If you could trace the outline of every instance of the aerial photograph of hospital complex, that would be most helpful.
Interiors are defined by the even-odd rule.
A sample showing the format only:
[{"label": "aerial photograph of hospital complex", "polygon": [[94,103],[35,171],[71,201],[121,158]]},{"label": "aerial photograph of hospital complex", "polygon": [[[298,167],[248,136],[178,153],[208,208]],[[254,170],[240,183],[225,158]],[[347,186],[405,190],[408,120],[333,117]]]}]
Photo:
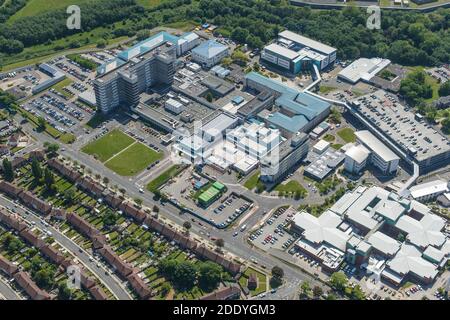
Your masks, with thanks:
[{"label": "aerial photograph of hospital complex", "polygon": [[241,300],[265,302],[271,300],[449,300],[450,279],[450,0],[281,0],[0,0],[0,300]]}]

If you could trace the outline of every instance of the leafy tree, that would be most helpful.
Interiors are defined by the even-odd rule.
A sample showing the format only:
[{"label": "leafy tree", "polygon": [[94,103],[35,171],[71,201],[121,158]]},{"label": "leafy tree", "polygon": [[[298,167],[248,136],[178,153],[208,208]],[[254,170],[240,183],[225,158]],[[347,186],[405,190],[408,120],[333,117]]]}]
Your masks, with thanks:
[{"label": "leafy tree", "polygon": [[50,143],[46,142],[45,144],[44,142],[44,147],[46,147],[46,153],[50,156],[48,157],[52,157],[56,156],[59,149],[59,145],[55,143]]},{"label": "leafy tree", "polygon": [[447,96],[449,96],[450,94],[450,81],[447,81],[442,84],[441,85],[438,91],[440,97]]},{"label": "leafy tree", "polygon": [[44,173],[44,183],[47,188],[51,190],[52,190],[55,182],[55,179],[53,174],[49,168],[45,168]]},{"label": "leafy tree", "polygon": [[32,174],[34,178],[37,182],[41,180],[43,175],[41,166],[37,159],[35,158],[34,157],[31,164],[31,168]]},{"label": "leafy tree", "polygon": [[113,211],[111,210],[107,210],[106,214],[103,217],[103,221],[104,225],[108,226],[112,226],[116,224],[117,220],[119,219],[119,215]]},{"label": "leafy tree", "polygon": [[433,93],[432,88],[430,84],[426,82],[426,75],[424,71],[413,71],[403,80],[401,81],[400,92],[405,98],[408,103],[413,106],[416,106],[420,103],[425,99],[431,98]]},{"label": "leafy tree", "polygon": [[9,159],[5,158],[4,158],[2,163],[3,167],[3,176],[6,181],[11,182],[14,180],[14,172],[11,161]]},{"label": "leafy tree", "polygon": [[219,238],[216,240],[215,241],[215,245],[220,249],[224,247],[224,243],[225,244],[223,239]]},{"label": "leafy tree", "polygon": [[194,286],[196,279],[196,269],[193,263],[186,261],[184,261],[179,263],[175,269],[173,276],[174,285],[175,283],[179,288],[188,290],[192,288]]},{"label": "leafy tree", "polygon": [[160,288],[160,292],[161,296],[165,297],[169,293],[172,288],[168,282],[164,282],[161,286]]},{"label": "leafy tree", "polygon": [[281,267],[277,266],[274,266],[272,269],[272,275],[281,279],[284,277],[284,271]]},{"label": "leafy tree", "polygon": [[140,198],[134,198],[135,203],[139,206],[141,206],[143,202],[144,201]]},{"label": "leafy tree", "polygon": [[323,291],[321,287],[316,285],[316,286],[313,287],[313,295],[315,298],[319,298],[323,293]]},{"label": "leafy tree", "polygon": [[342,291],[344,291],[347,285],[348,281],[347,277],[346,276],[343,272],[336,272],[332,274],[329,281],[331,286],[337,290]]},{"label": "leafy tree", "polygon": [[365,295],[364,293],[359,285],[357,285],[353,288],[352,293],[352,298],[358,300],[363,300],[365,299]]},{"label": "leafy tree", "polygon": [[68,288],[65,282],[61,282],[58,287],[58,299],[61,300],[70,300],[71,298],[72,293],[71,289]]},{"label": "leafy tree", "polygon": [[103,183],[106,185],[109,184],[109,178],[108,177],[104,177],[103,179]]},{"label": "leafy tree", "polygon": [[210,92],[208,92],[205,97],[207,101],[211,103],[212,102],[214,98],[212,93]]},{"label": "leafy tree", "polygon": [[37,126],[38,130],[43,131],[46,129],[47,124],[46,120],[42,117],[38,117],[37,122],[38,128]]},{"label": "leafy tree", "polygon": [[222,278],[222,274],[223,270],[221,266],[211,261],[207,261],[200,264],[198,268],[198,272],[199,274],[198,279],[200,287],[204,290],[209,292],[217,288]]},{"label": "leafy tree", "polygon": [[146,39],[150,37],[150,30],[149,30],[143,29],[145,30],[141,30],[136,33],[136,37],[138,41],[141,41]]},{"label": "leafy tree", "polygon": [[342,116],[338,109],[334,107],[332,109],[331,107],[330,119],[333,123],[338,124],[342,123],[341,122]]},{"label": "leafy tree", "polygon": [[189,230],[190,230],[192,226],[190,222],[189,221],[185,221],[183,224],[183,228],[187,231],[185,232],[189,232]]},{"label": "leafy tree", "polygon": [[76,192],[74,188],[70,188],[66,190],[65,190],[63,194],[63,196],[64,200],[67,205],[71,205],[75,202],[74,201],[76,194]]},{"label": "leafy tree", "polygon": [[301,295],[305,297],[309,296],[309,295],[311,291],[310,283],[306,281],[304,281],[301,285]]},{"label": "leafy tree", "polygon": [[54,272],[53,272],[47,268],[40,270],[36,272],[33,278],[37,285],[42,288],[47,289],[51,288],[54,282]]}]

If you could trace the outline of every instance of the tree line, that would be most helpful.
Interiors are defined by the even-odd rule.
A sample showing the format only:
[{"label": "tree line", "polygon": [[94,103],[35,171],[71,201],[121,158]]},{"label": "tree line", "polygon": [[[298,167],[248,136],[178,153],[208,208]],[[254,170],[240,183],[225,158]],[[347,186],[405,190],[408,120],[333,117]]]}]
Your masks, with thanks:
[{"label": "tree line", "polygon": [[362,9],[355,7],[348,7],[343,10],[312,10],[307,7],[296,7],[276,1],[238,0],[200,0],[198,7],[191,7],[187,14],[194,20],[209,21],[220,26],[219,32],[239,42],[260,48],[265,44],[275,38],[281,29],[287,29],[307,36],[338,48],[338,56],[342,59],[354,59],[362,56],[367,57],[383,57],[388,58],[395,62],[407,65],[432,65],[450,62],[450,9],[441,9],[429,14],[384,10],[382,16],[380,30],[370,30],[366,27],[367,13]]},{"label": "tree line", "polygon": [[67,28],[66,23],[68,16],[65,9],[58,9],[33,16],[21,18],[11,23],[0,23],[0,52],[9,53],[17,53],[22,51],[24,47],[42,44],[68,36],[76,33],[88,31],[98,27],[107,26],[118,21],[139,16],[144,13],[144,8],[136,4],[135,0],[99,0],[79,5],[82,15],[81,30],[71,30]]}]

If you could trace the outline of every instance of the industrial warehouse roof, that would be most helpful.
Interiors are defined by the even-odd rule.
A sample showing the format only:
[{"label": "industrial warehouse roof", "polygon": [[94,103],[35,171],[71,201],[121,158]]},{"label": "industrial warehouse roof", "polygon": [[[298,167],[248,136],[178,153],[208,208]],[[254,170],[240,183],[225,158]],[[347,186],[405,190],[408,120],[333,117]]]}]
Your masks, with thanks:
[{"label": "industrial warehouse roof", "polygon": [[286,30],[279,33],[279,36],[286,39],[290,40],[303,46],[308,47],[319,52],[323,53],[328,55],[336,51],[337,51],[337,49],[322,43],[306,37],[295,33],[288,30]]},{"label": "industrial warehouse roof", "polygon": [[295,225],[304,231],[303,237],[310,242],[317,244],[324,242],[326,242],[338,249],[345,251],[347,242],[350,236],[336,228],[342,221],[339,216],[330,211],[326,211],[321,216],[317,218],[306,212],[296,213],[293,218],[293,221]]},{"label": "industrial warehouse roof", "polygon": [[410,188],[411,196],[415,199],[423,197],[429,195],[446,192],[448,189],[448,184],[446,181],[442,180],[436,180],[417,185]]},{"label": "industrial warehouse roof", "polygon": [[209,40],[204,42],[192,50],[192,52],[199,55],[207,58],[211,58],[219,54],[224,51],[228,50],[228,47],[224,45],[213,40]]},{"label": "industrial warehouse roof", "polygon": [[366,59],[368,58],[360,58],[351,63],[351,64],[341,71],[340,71],[338,75],[345,80],[354,83],[358,82],[360,80],[368,81],[378,73],[390,64],[390,60],[378,58]]},{"label": "industrial warehouse roof", "polygon": [[387,147],[377,138],[373,134],[367,130],[363,130],[355,132],[356,137],[366,146],[380,157],[387,162],[395,160],[399,160],[399,157],[392,151]]},{"label": "industrial warehouse roof", "polygon": [[378,231],[377,231],[369,237],[368,241],[373,247],[382,253],[388,256],[393,256],[400,248],[401,243],[394,239]]}]

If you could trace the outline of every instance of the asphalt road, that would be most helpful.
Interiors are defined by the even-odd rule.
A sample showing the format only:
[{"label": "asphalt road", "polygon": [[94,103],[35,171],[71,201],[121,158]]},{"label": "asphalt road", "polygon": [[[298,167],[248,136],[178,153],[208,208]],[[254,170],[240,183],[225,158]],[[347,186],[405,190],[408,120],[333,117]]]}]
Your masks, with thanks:
[{"label": "asphalt road", "polygon": [[[225,245],[224,249],[234,255],[240,257],[247,262],[250,259],[256,259],[258,266],[264,265],[268,271],[275,265],[281,266],[285,272],[285,283],[298,283],[304,281],[308,281],[312,286],[317,285],[324,285],[313,277],[294,267],[285,263],[281,260],[273,257],[267,253],[258,251],[247,243],[248,233],[238,232],[238,236],[234,237],[233,234],[237,227],[225,230],[219,230],[201,221],[202,227],[197,223],[192,223],[192,227],[190,233],[195,235],[208,241],[206,234],[210,232],[210,237],[220,238],[224,239]],[[93,174],[97,173],[104,177],[108,177],[110,181],[109,185],[118,185],[126,190],[126,195],[131,198],[140,197],[143,201],[143,205],[150,207],[156,205],[160,207],[160,215],[166,218],[180,226],[186,221],[192,221],[193,216],[185,213],[181,215],[179,209],[169,204],[162,205],[159,201],[155,201],[152,194],[146,190],[143,194],[139,192],[140,187],[134,183],[134,179],[120,176],[108,169],[100,162],[76,149],[69,145],[64,145],[64,152],[61,148],[59,153],[64,156],[72,159],[92,170]],[[248,231],[254,225],[258,223],[262,217],[264,209],[268,211],[283,204],[283,199],[274,199],[270,197],[261,197],[254,194],[249,191],[245,191],[241,189],[239,193],[244,193],[255,202],[255,206],[259,206],[258,210],[250,217],[246,221]],[[36,137],[40,144],[46,141],[60,143],[45,134],[33,131],[31,126],[28,124],[22,127],[31,134]],[[290,288],[286,295],[292,294],[298,290],[297,286],[294,288]]]},{"label": "asphalt road", "polygon": [[7,284],[5,279],[1,278],[0,279],[0,301],[1,299],[10,300],[22,300],[22,298]]},{"label": "asphalt road", "polygon": [[46,228],[43,224],[43,219],[30,211],[20,206],[14,207],[16,204],[10,200],[0,195],[0,205],[1,205],[7,208],[13,208],[15,212],[25,219],[27,221],[34,224],[35,227],[43,232],[50,231],[56,242],[57,242],[75,257],[90,271],[109,289],[118,300],[131,300],[131,297],[120,280],[113,274],[105,268],[101,263],[99,268],[97,262],[93,257],[74,242],[61,233],[61,232],[50,225]]}]

